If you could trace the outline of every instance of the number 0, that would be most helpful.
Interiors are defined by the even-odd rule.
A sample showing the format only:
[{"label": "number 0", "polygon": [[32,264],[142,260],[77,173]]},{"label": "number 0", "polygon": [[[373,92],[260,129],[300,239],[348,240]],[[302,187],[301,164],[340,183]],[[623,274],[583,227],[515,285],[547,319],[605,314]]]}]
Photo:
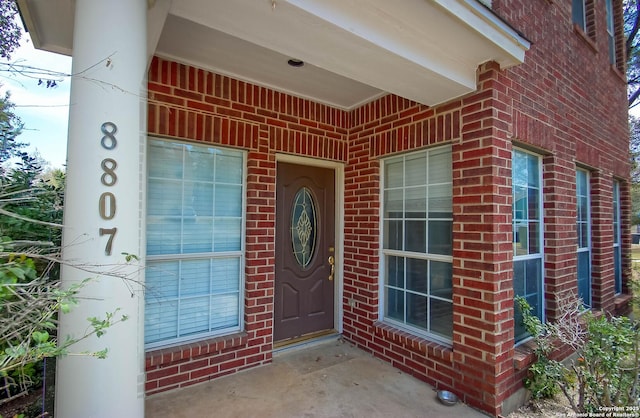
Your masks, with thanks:
[{"label": "number 0", "polygon": [[114,194],[109,192],[105,192],[100,195],[99,201],[99,213],[101,218],[105,220],[109,220],[113,219],[116,213],[116,199]]}]

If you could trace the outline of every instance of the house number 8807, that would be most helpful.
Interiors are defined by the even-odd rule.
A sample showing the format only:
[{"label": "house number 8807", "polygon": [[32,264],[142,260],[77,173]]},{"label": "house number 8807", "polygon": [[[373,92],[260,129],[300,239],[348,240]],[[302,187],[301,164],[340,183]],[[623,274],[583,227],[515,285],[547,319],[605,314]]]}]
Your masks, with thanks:
[{"label": "house number 8807", "polygon": [[[114,218],[116,213],[116,197],[111,191],[104,191],[99,198],[99,215],[104,220],[110,220]],[[102,174],[100,180],[102,185],[106,187],[111,187],[115,185],[117,181],[117,175],[115,171],[117,167],[117,161],[111,158],[104,158],[101,163]],[[117,131],[117,126],[112,122],[106,122],[101,125],[101,132],[104,134],[100,141],[101,146],[108,151],[115,149],[117,145],[117,140],[115,135]],[[105,255],[111,256],[113,241],[117,231],[116,227],[110,228],[99,228],[99,236],[107,235],[109,237],[105,246]]]}]

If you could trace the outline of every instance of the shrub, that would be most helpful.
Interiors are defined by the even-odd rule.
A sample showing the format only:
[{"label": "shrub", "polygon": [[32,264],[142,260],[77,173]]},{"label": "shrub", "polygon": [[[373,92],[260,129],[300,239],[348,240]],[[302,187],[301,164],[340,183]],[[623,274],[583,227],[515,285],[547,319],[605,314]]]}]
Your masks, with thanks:
[{"label": "shrub", "polygon": [[[621,407],[638,404],[638,397],[640,365],[640,353],[638,345],[640,333],[638,324],[625,317],[608,317],[604,314],[596,316],[591,311],[585,311],[582,302],[573,294],[561,301],[560,319],[556,323],[543,324],[538,318],[531,314],[531,309],[524,299],[518,297],[516,301],[522,312],[526,329],[532,336],[536,345],[535,352],[537,358],[535,363],[530,367],[528,376],[525,380],[525,386],[530,389],[534,398],[551,397],[561,392],[565,396],[576,413],[584,413],[600,410],[604,407]],[[562,346],[569,346],[575,353],[574,359],[561,362],[552,358],[553,351]]]}]

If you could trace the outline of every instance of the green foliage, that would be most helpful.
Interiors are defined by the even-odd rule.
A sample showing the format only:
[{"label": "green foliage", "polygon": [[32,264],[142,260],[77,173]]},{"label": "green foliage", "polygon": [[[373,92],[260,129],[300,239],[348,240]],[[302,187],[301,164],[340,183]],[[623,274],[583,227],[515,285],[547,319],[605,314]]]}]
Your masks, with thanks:
[{"label": "green foliage", "polygon": [[587,406],[616,406],[635,405],[638,400],[636,395],[638,383],[637,376],[640,371],[638,363],[638,340],[640,336],[638,330],[628,318],[624,317],[607,318],[603,316],[597,317],[590,315],[587,322],[589,337],[582,352],[584,361],[580,362],[576,372],[579,384],[584,387]]},{"label": "green foliage", "polygon": [[8,258],[0,265],[0,298],[8,298],[10,295],[10,287],[7,285],[13,285],[27,281],[36,279],[37,274],[33,260],[28,258],[24,255],[17,256],[10,254]]},{"label": "green foliage", "polygon": [[640,2],[637,0],[623,0],[624,31],[626,40],[625,46],[627,61],[628,103],[630,108],[637,104],[637,100],[640,95],[640,39],[638,39],[638,35],[640,28]]},{"label": "green foliage", "polygon": [[[582,302],[576,298],[573,303],[563,303],[563,320],[555,324],[542,324],[538,318],[531,314],[531,308],[523,298],[516,298],[516,302],[522,310],[526,328],[534,338],[536,361],[530,368],[524,385],[531,390],[533,398],[552,397],[561,392],[567,399],[575,412],[580,413],[602,410],[603,407],[617,407],[638,405],[640,364],[640,351],[638,345],[640,338],[640,330],[637,324],[625,317],[607,317],[603,315],[597,316],[590,312],[582,312]],[[575,359],[562,362],[552,359],[552,354],[559,345],[567,345],[575,350]]]},{"label": "green foliage", "polygon": [[561,363],[550,359],[545,356],[539,356],[537,362],[532,365],[529,369],[529,377],[525,378],[524,382],[526,388],[530,390],[534,399],[547,398],[552,398],[560,392],[560,388],[558,382],[563,380],[566,376],[564,368]]},{"label": "green foliage", "polygon": [[50,243],[51,246],[59,247],[61,240],[61,228],[56,225],[62,222],[64,182],[61,187],[52,180],[42,177],[41,168],[20,169],[19,167],[11,170],[7,173],[5,185],[0,185],[0,199],[5,196],[4,202],[0,201],[0,234],[4,236],[13,237],[22,241],[37,241]]},{"label": "green foliage", "polygon": [[[27,266],[22,274],[17,273],[5,284],[0,284],[0,376],[10,377],[24,390],[31,382],[33,365],[45,358],[71,354],[70,349],[74,344],[93,335],[101,338],[111,326],[128,319],[126,315],[118,315],[118,310],[106,313],[104,318],[88,317],[89,328],[85,334],[77,338],[58,339],[56,333],[58,312],[63,314],[72,310],[78,303],[77,293],[89,283],[89,278],[64,290],[59,288],[59,282],[52,282],[46,278],[39,277],[29,281],[13,280],[23,276],[26,280],[31,274],[32,260],[19,256],[24,263],[16,265],[15,270]],[[84,352],[79,354],[93,356],[99,358],[106,358],[107,349],[94,352]]]},{"label": "green foliage", "polygon": [[549,358],[555,348],[552,340],[548,336],[547,329],[537,316],[533,315],[531,307],[523,297],[518,296],[516,299],[517,306],[522,314],[523,323],[527,332],[534,337],[536,343],[534,350],[537,360],[529,369],[529,374],[525,379],[524,383],[526,388],[530,390],[534,399],[547,398],[551,398],[560,392],[560,382],[564,382],[568,377],[562,364],[555,360]]},{"label": "green foliage", "polygon": [[640,182],[634,178],[632,183],[630,185],[630,191],[632,207],[631,220],[631,225],[640,225]]},{"label": "green foliage", "polygon": [[[5,397],[27,389],[38,382],[41,361],[46,358],[72,354],[73,345],[90,336],[102,337],[112,325],[127,319],[125,315],[117,316],[118,310],[106,313],[104,318],[88,317],[88,327],[85,333],[75,338],[58,338],[57,331],[58,316],[70,312],[78,303],[78,293],[88,284],[90,280],[62,289],[59,272],[64,181],[64,174],[61,170],[43,171],[43,163],[39,157],[26,154],[20,150],[21,146],[14,138],[20,133],[18,128],[10,139],[6,129],[0,153],[0,389]],[[0,109],[0,130],[15,123],[14,117],[5,111],[12,106],[5,101],[5,107]],[[76,353],[102,358],[108,354],[105,349],[94,352]],[[137,260],[137,256],[128,254],[126,261]]]},{"label": "green foliage", "polygon": [[21,134],[23,128],[23,124],[19,117],[14,112],[15,105],[10,101],[10,93],[6,92],[4,97],[0,97],[0,163],[4,165],[6,162],[15,157],[21,159],[29,155],[22,150],[28,145],[17,141],[17,137]]},{"label": "green foliage", "polygon": [[18,19],[16,19],[18,11],[15,0],[1,0],[0,5],[0,57],[7,60],[11,59],[11,53],[18,47],[22,32]]}]

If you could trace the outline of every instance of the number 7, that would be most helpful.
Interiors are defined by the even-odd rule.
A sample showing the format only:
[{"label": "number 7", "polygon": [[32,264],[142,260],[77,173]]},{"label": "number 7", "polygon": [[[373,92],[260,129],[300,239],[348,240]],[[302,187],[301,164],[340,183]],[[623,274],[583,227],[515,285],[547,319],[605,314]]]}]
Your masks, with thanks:
[{"label": "number 7", "polygon": [[117,231],[116,227],[113,228],[100,228],[99,230],[99,234],[100,236],[109,235],[109,238],[106,244],[105,249],[105,255],[110,256],[112,252],[112,248],[113,240]]}]

